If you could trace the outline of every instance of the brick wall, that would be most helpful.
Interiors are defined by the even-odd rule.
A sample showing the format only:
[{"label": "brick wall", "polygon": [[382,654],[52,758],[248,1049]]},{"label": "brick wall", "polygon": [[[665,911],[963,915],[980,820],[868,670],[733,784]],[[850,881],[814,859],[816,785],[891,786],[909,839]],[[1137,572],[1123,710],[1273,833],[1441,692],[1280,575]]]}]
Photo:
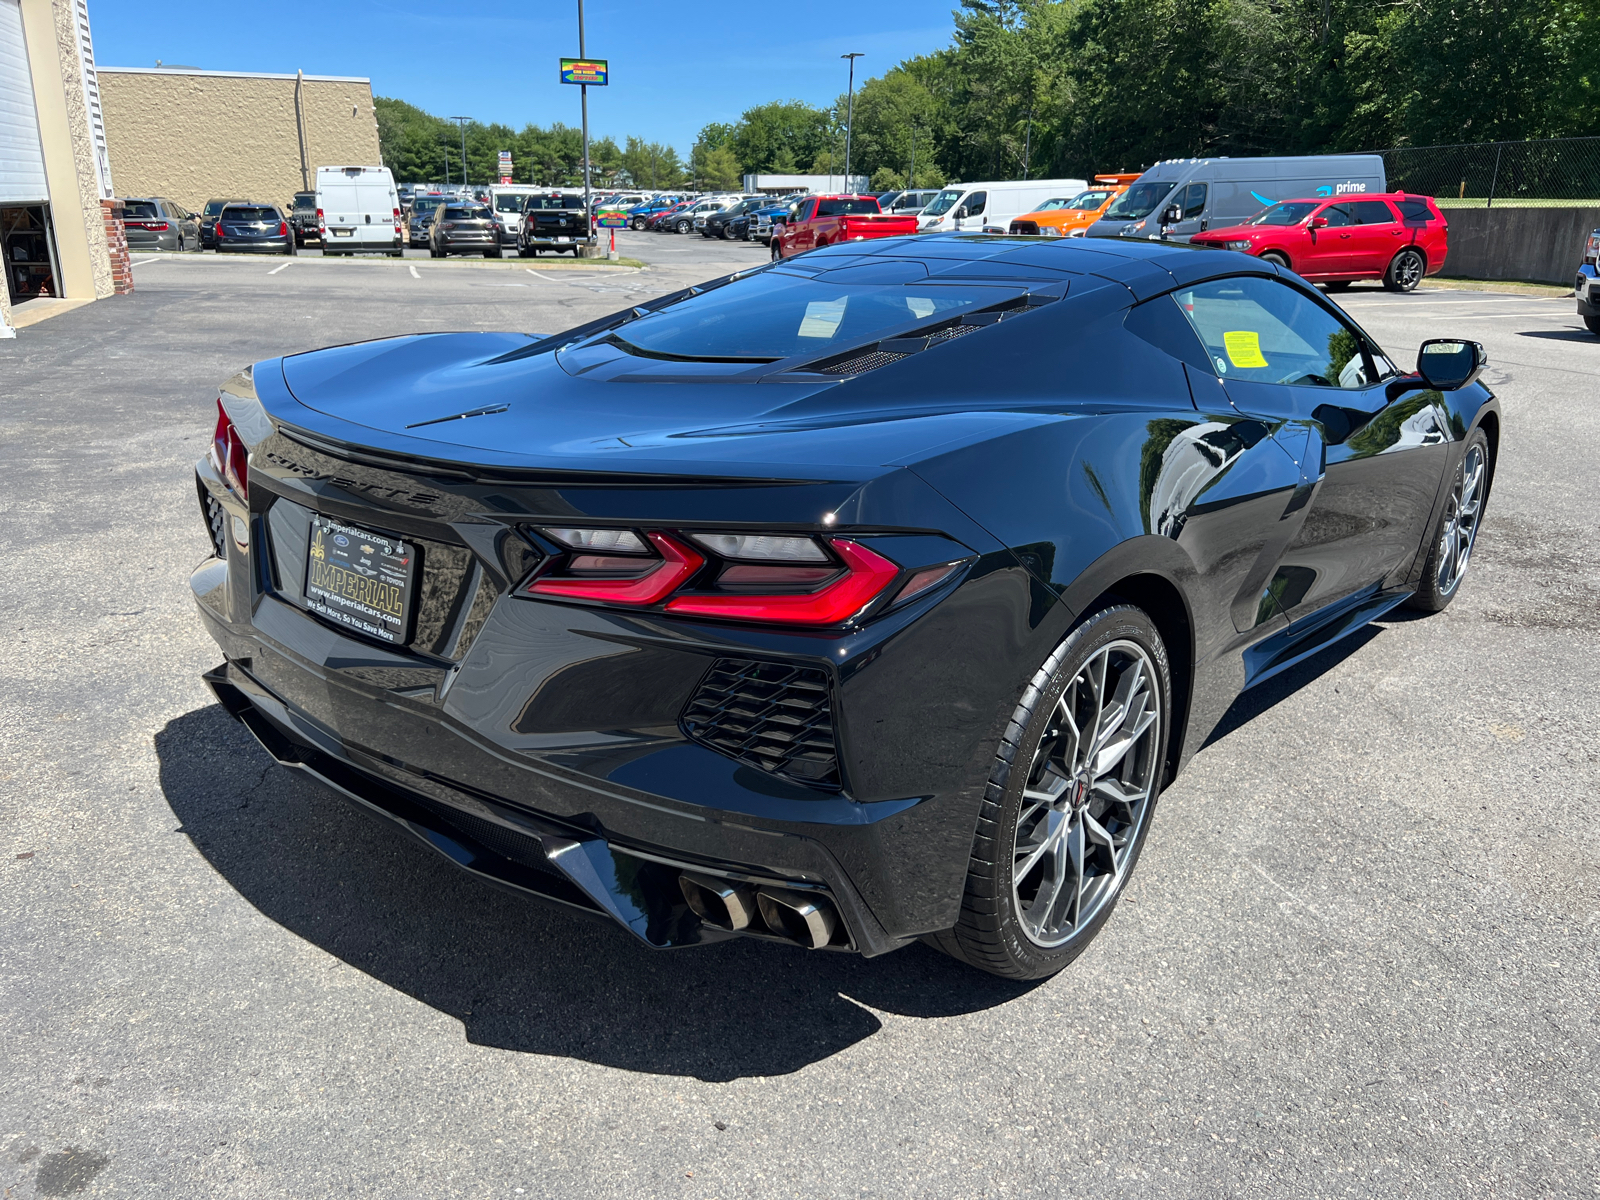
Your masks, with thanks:
[{"label": "brick wall", "polygon": [[127,242],[123,217],[123,204],[121,200],[102,200],[101,204],[114,293],[120,295],[131,293],[134,289],[129,248]]}]

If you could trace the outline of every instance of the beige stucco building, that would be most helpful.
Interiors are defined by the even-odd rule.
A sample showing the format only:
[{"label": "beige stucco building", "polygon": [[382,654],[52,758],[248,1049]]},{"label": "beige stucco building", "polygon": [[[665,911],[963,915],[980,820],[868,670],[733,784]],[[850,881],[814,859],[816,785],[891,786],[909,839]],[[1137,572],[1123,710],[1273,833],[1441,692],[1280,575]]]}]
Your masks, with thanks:
[{"label": "beige stucco building", "polygon": [[287,205],[296,191],[313,189],[318,166],[381,164],[373,96],[368,78],[246,73],[175,68],[100,68],[99,75],[107,143],[119,195],[126,197],[164,196],[196,212],[211,198],[242,198]]},{"label": "beige stucco building", "polygon": [[125,241],[116,208],[99,109],[100,102],[86,0],[0,0],[0,251],[6,283],[0,290],[0,337],[8,333],[14,306],[41,300],[93,300],[130,287]]}]

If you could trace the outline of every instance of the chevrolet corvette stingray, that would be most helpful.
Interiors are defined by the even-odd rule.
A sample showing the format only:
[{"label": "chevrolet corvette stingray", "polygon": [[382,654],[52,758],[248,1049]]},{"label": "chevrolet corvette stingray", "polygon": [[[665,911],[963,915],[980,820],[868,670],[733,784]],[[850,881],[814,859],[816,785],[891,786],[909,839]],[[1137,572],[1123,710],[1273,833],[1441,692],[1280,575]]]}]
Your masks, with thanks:
[{"label": "chevrolet corvette stingray", "polygon": [[1045,976],[1067,965],[1106,923],[1150,835],[1158,797],[1239,695],[1400,605],[1437,612],[1460,591],[1492,483],[1502,420],[1476,342],[1429,340],[1407,373],[1333,302],[1276,264],[1229,252],[1155,243],[1069,242],[951,234],[832,246],[680,291],[552,336],[475,332],[394,337],[257,362],[221,387],[213,444],[197,466],[198,497],[214,551],[191,576],[199,613],[225,658],[206,681],[279,763],[307,773],[478,876],[609,920],[658,949],[744,936],[874,956],[920,938],[981,969],[1018,979]]}]

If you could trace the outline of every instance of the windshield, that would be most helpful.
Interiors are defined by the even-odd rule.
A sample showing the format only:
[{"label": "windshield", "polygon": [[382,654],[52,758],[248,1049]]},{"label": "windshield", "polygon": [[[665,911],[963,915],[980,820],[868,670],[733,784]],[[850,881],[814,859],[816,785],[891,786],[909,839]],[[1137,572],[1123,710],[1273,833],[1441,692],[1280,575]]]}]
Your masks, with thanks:
[{"label": "windshield", "polygon": [[964,193],[964,189],[944,189],[921,211],[923,216],[941,216],[955,206],[957,202]]},{"label": "windshield", "polygon": [[145,219],[158,217],[159,213],[156,204],[150,201],[124,201],[124,219]]},{"label": "windshield", "polygon": [[511,193],[498,193],[495,197],[494,206],[496,211],[502,213],[519,213],[523,211],[525,196],[521,194]]},{"label": "windshield", "polygon": [[765,271],[688,299],[623,326],[619,337],[630,346],[650,352],[691,358],[773,360],[804,353],[818,353],[870,339],[889,330],[995,303],[1016,292],[1015,288],[951,286],[930,284],[860,285],[831,284],[822,279],[800,279],[784,271]]},{"label": "windshield", "polygon": [[1254,225],[1281,226],[1289,226],[1297,224],[1304,219],[1317,207],[1319,202],[1306,201],[1280,203],[1272,205],[1247,223]]},{"label": "windshield", "polygon": [[276,221],[280,219],[279,214],[272,207],[231,205],[222,212],[221,219],[230,222],[253,222]]},{"label": "windshield", "polygon": [[1134,220],[1147,216],[1172,190],[1174,184],[1165,181],[1135,183],[1112,204],[1105,213],[1106,218]]},{"label": "windshield", "polygon": [[1091,210],[1098,209],[1113,193],[1107,189],[1092,189],[1083,192],[1065,203],[1064,207],[1077,210]]},{"label": "windshield", "polygon": [[582,198],[577,196],[533,196],[527,198],[523,211],[548,210],[574,210],[582,208]]},{"label": "windshield", "polygon": [[297,193],[294,198],[293,207],[297,210],[308,211],[316,209],[316,193]]}]

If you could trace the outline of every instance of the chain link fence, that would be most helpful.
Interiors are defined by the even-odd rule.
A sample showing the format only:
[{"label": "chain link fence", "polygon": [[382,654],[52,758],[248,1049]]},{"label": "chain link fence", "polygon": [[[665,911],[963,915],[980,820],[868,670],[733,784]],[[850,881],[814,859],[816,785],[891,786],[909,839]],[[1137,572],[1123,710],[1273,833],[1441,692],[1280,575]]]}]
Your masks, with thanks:
[{"label": "chain link fence", "polygon": [[1381,151],[1390,190],[1432,195],[1441,207],[1561,207],[1600,206],[1600,136],[1423,147],[1404,147]]}]

